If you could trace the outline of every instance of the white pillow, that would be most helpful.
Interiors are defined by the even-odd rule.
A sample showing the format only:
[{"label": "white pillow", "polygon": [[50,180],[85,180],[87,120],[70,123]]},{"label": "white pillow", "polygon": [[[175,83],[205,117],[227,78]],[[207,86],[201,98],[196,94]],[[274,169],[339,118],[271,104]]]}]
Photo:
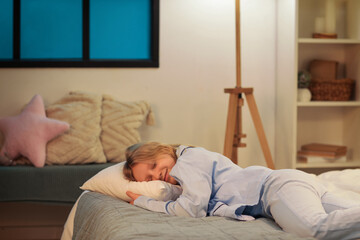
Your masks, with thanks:
[{"label": "white pillow", "polygon": [[164,201],[173,200],[177,199],[182,192],[181,186],[171,184],[166,182],[157,180],[158,181],[140,182],[130,181],[124,178],[123,173],[123,167],[125,163],[124,161],[113,166],[104,169],[95,175],[83,184],[80,188],[83,190],[88,190],[97,192],[114,197],[121,199],[125,201],[130,202],[131,198],[126,195],[126,191],[130,191],[142,195],[147,196],[154,199]]}]

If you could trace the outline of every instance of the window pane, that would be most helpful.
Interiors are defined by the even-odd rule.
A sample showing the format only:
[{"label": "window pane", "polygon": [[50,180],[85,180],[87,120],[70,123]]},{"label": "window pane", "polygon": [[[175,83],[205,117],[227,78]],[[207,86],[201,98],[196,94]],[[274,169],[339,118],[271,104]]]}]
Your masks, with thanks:
[{"label": "window pane", "polygon": [[0,59],[12,59],[13,57],[13,0],[0,0]]},{"label": "window pane", "polygon": [[150,59],[151,29],[151,5],[150,0],[90,0],[90,59]]},{"label": "window pane", "polygon": [[78,58],[82,58],[82,0],[21,0],[21,13],[20,54],[22,59],[45,59]]}]

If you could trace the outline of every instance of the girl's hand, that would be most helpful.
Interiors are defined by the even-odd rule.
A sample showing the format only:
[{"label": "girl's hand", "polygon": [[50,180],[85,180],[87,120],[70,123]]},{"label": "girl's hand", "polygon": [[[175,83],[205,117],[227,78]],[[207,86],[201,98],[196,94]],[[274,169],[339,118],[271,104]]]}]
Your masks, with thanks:
[{"label": "girl's hand", "polygon": [[133,193],[134,192],[128,191],[125,193],[133,200],[129,203],[133,205],[134,205],[134,201],[140,196],[141,196],[141,195]]}]

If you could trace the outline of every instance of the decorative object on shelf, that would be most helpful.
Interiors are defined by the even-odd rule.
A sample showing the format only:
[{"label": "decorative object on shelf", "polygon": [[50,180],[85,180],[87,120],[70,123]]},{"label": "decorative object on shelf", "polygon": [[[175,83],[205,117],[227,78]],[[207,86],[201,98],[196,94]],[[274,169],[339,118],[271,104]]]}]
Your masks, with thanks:
[{"label": "decorative object on shelf", "polygon": [[312,79],[316,79],[318,81],[332,80],[336,79],[338,70],[338,62],[334,61],[324,60],[315,60],[317,59],[310,61],[309,69]]},{"label": "decorative object on shelf", "polygon": [[311,101],[312,96],[311,91],[307,88],[299,88],[297,91],[297,101],[300,102],[307,102]]},{"label": "decorative object on shelf", "polygon": [[324,33],[325,31],[325,18],[323,17],[316,17],[315,20],[315,33],[313,34],[320,33]]},{"label": "decorative object on shelf", "polygon": [[298,88],[308,88],[311,81],[312,76],[310,72],[305,70],[303,70],[298,73]]},{"label": "decorative object on shelf", "polygon": [[325,3],[325,18],[321,17],[319,17],[315,18],[315,31],[313,34],[313,38],[329,38],[334,39],[332,38],[337,38],[336,29],[336,4],[335,0],[326,0]]},{"label": "decorative object on shelf", "polygon": [[319,81],[313,80],[310,85],[310,90],[312,94],[312,100],[317,101],[347,101],[351,100],[353,93],[355,83],[356,82],[352,79],[345,78],[345,79],[332,80],[324,81]]},{"label": "decorative object on shelf", "polygon": [[360,1],[358,0],[348,0],[347,3],[347,37],[351,39],[360,39],[360,30],[359,26],[360,18]]},{"label": "decorative object on shelf", "polygon": [[326,0],[325,3],[325,33],[330,34],[336,34],[336,1],[334,0]]},{"label": "decorative object on shelf", "polygon": [[297,98],[298,102],[309,102],[311,99],[311,93],[309,89],[308,88],[312,77],[311,76],[310,72],[306,71],[307,70],[303,70],[298,73],[298,85]]},{"label": "decorative object on shelf", "polygon": [[336,79],[337,76],[338,62],[334,61],[318,60],[313,60],[310,64],[310,71],[312,78],[309,88],[311,92],[312,96],[312,100],[317,101],[347,101],[351,100],[353,94],[355,83],[354,79],[344,78],[340,79]]},{"label": "decorative object on shelf", "polygon": [[346,162],[347,160],[347,148],[346,146],[317,143],[309,143],[311,144],[302,145],[300,150],[297,153],[298,162],[317,163],[325,163],[342,162]]}]

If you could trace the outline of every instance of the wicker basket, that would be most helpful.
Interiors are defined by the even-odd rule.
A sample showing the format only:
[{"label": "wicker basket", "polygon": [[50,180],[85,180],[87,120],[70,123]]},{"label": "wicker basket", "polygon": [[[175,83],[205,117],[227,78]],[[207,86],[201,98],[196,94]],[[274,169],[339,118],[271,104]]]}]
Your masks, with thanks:
[{"label": "wicker basket", "polygon": [[355,82],[353,79],[349,79],[345,78],[345,79],[330,80],[324,81],[317,81],[316,79],[312,79],[310,84],[309,89],[311,92],[313,101],[347,101],[351,100],[353,94]]}]

